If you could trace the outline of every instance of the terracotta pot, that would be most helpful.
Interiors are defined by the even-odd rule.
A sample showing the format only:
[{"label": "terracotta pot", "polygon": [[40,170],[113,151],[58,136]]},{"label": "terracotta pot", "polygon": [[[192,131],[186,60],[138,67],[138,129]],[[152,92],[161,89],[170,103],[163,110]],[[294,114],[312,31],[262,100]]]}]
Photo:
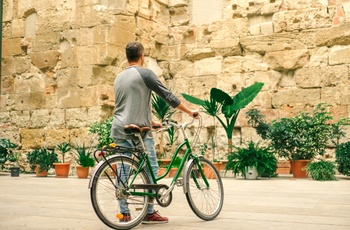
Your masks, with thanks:
[{"label": "terracotta pot", "polygon": [[206,165],[204,165],[203,170],[205,175],[207,179],[215,179],[215,175],[211,169]]},{"label": "terracotta pot", "polygon": [[311,161],[309,160],[298,160],[296,161],[290,160],[291,169],[294,177],[297,178],[308,178],[306,170],[301,170]]},{"label": "terracotta pot", "polygon": [[78,178],[87,178],[89,174],[89,167],[83,167],[79,165],[77,165],[76,168]]},{"label": "terracotta pot", "polygon": [[37,177],[47,177],[48,173],[46,170],[45,170],[41,172],[39,172],[39,166],[36,166],[35,171]]},{"label": "terracotta pot", "polygon": [[159,167],[163,167],[169,165],[169,164],[171,160],[172,159],[160,159],[158,160],[159,164]]},{"label": "terracotta pot", "polygon": [[[162,176],[166,171],[166,168],[160,167],[158,171],[158,176]],[[168,178],[169,176],[169,174],[168,174],[163,178]]]},{"label": "terracotta pot", "polygon": [[70,163],[55,163],[53,164],[56,172],[56,177],[63,178],[67,178],[69,174],[70,167]]},{"label": "terracotta pot", "polygon": [[171,168],[169,172],[169,177],[174,177],[178,169],[179,168]]}]

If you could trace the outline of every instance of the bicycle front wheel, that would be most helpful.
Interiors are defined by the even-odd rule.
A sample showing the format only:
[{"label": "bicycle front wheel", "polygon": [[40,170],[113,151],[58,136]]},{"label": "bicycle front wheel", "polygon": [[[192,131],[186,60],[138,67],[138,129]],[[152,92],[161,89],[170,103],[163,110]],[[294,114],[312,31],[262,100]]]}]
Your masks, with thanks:
[{"label": "bicycle front wheel", "polygon": [[207,221],[215,219],[221,211],[223,204],[224,197],[224,193],[222,181],[219,173],[216,169],[214,165],[208,160],[204,158],[200,157],[199,159],[199,163],[203,169],[204,178],[203,177],[199,166],[195,160],[191,163],[185,176],[186,180],[186,197],[189,204],[193,212],[200,218]]},{"label": "bicycle front wheel", "polygon": [[149,196],[144,195],[150,192],[149,190],[135,187],[135,185],[151,184],[149,178],[145,170],[141,170],[138,174],[139,164],[131,158],[124,156],[116,156],[109,159],[99,167],[94,175],[90,193],[92,204],[96,214],[103,223],[114,229],[129,229],[138,225],[143,219],[147,212],[149,204]]}]

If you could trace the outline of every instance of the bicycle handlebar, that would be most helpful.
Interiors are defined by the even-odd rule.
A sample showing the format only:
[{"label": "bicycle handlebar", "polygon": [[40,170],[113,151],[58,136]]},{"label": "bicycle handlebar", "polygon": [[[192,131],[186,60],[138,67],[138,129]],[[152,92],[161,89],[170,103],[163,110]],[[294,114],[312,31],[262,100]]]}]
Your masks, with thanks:
[{"label": "bicycle handlebar", "polygon": [[173,126],[178,127],[176,128],[181,128],[186,129],[187,126],[195,122],[197,116],[198,116],[198,117],[200,124],[202,120],[201,116],[196,115],[195,115],[191,122],[185,122],[182,124],[178,124],[168,120],[167,118],[166,121],[161,124],[166,127],[162,128],[161,128],[156,131],[159,132],[164,131],[166,130]]}]

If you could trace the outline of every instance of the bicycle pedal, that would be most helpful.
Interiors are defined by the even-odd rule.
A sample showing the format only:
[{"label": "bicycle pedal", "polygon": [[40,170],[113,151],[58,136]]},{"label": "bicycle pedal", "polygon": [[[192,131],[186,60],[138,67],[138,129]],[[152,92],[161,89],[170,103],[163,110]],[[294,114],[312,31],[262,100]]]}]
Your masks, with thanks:
[{"label": "bicycle pedal", "polygon": [[183,186],[183,179],[179,179],[175,181],[175,184],[178,186]]}]

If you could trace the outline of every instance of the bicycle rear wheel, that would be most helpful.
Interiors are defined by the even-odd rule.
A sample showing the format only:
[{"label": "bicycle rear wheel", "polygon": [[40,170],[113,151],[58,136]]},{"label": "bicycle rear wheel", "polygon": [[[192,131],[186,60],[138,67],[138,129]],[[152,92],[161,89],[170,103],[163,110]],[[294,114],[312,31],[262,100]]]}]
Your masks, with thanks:
[{"label": "bicycle rear wheel", "polygon": [[204,174],[208,183],[207,185],[200,171],[199,166],[196,161],[192,161],[185,176],[186,180],[186,197],[189,204],[193,212],[200,218],[207,221],[215,219],[221,211],[223,204],[224,197],[224,193],[222,181],[220,175],[213,164],[208,160],[204,158],[200,157],[199,162],[201,166],[204,170]]},{"label": "bicycle rear wheel", "polygon": [[143,219],[147,212],[149,204],[149,196],[141,195],[150,191],[146,189],[138,189],[134,188],[130,189],[130,183],[135,184],[150,184],[149,177],[144,169],[136,175],[139,165],[137,162],[130,158],[125,156],[114,156],[100,166],[97,170],[93,179],[90,194],[93,207],[97,215],[104,224],[114,229],[129,229],[138,225]]}]

